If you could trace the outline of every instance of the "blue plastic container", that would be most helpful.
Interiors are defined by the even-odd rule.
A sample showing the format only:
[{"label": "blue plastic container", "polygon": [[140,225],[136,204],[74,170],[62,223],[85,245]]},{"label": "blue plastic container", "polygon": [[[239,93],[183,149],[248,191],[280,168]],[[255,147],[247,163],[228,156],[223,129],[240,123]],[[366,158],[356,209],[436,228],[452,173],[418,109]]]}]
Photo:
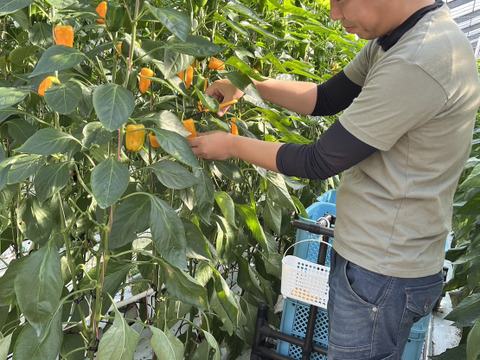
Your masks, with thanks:
[{"label": "blue plastic container", "polygon": [[[279,330],[283,333],[301,338],[305,338],[308,321],[310,307],[311,305],[287,298],[285,300],[280,328]],[[328,212],[336,216],[335,198],[336,200],[336,190],[331,190],[318,198],[318,201],[306,209],[309,218],[300,218],[301,220],[314,223]],[[328,316],[326,310],[318,308],[313,337],[313,342],[324,347],[328,346]],[[294,255],[300,258],[308,260],[315,263],[317,262],[320,244],[316,241],[300,243],[294,247]],[[277,353],[285,355],[293,359],[302,359],[302,348],[283,341],[278,341]],[[297,230],[296,237],[296,242],[309,239],[319,239],[318,235],[312,234],[302,230]],[[325,360],[326,357],[317,353],[312,353],[309,360]],[[330,246],[327,253],[325,265],[330,266]],[[331,243],[333,239],[330,237],[329,242]]]},{"label": "blue plastic container", "polygon": [[413,325],[401,360],[419,360],[421,357],[427,332],[428,333],[431,316],[431,314],[421,319]]}]

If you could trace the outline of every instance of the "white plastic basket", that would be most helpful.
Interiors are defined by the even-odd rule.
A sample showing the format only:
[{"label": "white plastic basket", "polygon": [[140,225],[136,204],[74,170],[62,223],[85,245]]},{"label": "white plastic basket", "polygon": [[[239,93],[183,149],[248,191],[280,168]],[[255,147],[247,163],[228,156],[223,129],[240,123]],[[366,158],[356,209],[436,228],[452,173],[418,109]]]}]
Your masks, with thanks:
[{"label": "white plastic basket", "polygon": [[[282,295],[286,297],[326,309],[327,307],[329,287],[328,282],[330,267],[314,263],[296,256],[289,255],[282,258],[282,268],[281,291]],[[331,244],[315,239],[308,239],[297,242],[288,248],[285,253],[292,247],[302,242],[311,241],[315,241],[331,246]]]}]

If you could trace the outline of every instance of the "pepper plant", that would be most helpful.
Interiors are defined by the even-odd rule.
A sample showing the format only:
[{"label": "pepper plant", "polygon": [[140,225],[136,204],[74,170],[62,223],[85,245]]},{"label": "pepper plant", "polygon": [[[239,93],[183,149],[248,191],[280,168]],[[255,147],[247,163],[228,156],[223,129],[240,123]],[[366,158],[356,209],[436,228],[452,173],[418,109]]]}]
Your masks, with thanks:
[{"label": "pepper plant", "polygon": [[[199,161],[184,138],[191,135],[182,121],[194,124],[196,131],[222,130],[271,141],[309,143],[316,140],[334,119],[299,116],[261,101],[250,79],[265,76],[322,82],[344,66],[363,45],[351,35],[345,35],[338,25],[329,21],[327,1],[237,1],[143,0],[98,2],[91,0],[20,0],[0,2],[1,45],[0,60],[0,252],[11,257],[2,259],[0,283],[0,359],[12,354],[15,360],[84,359],[132,359],[138,343],[145,335],[153,348],[152,358],[171,359],[235,359],[249,350],[258,303],[263,300],[273,308],[279,294],[281,259],[285,248],[295,237],[289,222],[323,192],[336,186],[337,179],[311,182],[272,173],[239,161]],[[224,119],[215,116],[219,103],[205,94],[205,87],[219,78],[228,78],[247,94]],[[126,319],[127,310],[114,304],[138,293],[146,296],[137,302],[138,316]],[[212,69],[207,66],[213,56],[226,66]],[[73,29],[73,44],[59,29]]]}]

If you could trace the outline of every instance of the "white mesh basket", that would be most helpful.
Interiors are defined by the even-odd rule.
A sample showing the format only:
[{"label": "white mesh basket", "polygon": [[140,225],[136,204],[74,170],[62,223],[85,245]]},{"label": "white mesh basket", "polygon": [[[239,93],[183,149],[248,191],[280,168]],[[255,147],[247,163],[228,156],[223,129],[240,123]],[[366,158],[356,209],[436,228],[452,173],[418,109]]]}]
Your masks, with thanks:
[{"label": "white mesh basket", "polygon": [[[326,309],[328,300],[328,294],[329,290],[328,281],[330,269],[328,266],[320,265],[295,256],[289,255],[282,258],[282,268],[281,291],[282,295],[286,297]],[[307,241],[311,241],[322,242],[316,239],[308,239],[296,243],[291,246]],[[328,242],[323,242],[322,243],[332,246]],[[291,248],[289,247],[285,253]]]}]

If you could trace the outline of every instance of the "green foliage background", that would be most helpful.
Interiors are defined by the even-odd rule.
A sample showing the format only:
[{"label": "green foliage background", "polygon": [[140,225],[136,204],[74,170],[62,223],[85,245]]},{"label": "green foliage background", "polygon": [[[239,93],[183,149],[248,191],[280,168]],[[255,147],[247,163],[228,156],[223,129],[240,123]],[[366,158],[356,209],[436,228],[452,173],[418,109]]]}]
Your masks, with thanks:
[{"label": "green foliage background", "polygon": [[[128,326],[132,321],[151,334],[151,344],[157,359],[219,359],[222,350],[229,359],[236,359],[250,347],[258,301],[274,306],[279,293],[282,252],[295,238],[289,222],[326,190],[337,187],[338,178],[312,182],[273,174],[237,160],[208,162],[197,160],[187,144],[182,120],[193,118],[198,132],[220,129],[231,131],[230,118],[235,118],[241,135],[272,141],[309,143],[317,139],[336,118],[312,118],[291,113],[261,101],[250,79],[263,76],[322,82],[346,65],[363,44],[328,19],[328,1],[199,1],[109,1],[106,24],[99,23],[95,9],[99,2],[84,0],[0,1],[1,41],[0,78],[0,251],[12,250],[16,256],[0,279],[0,359],[13,352],[15,359],[93,359],[96,351],[100,359],[131,359],[140,337]],[[458,213],[459,229],[466,229],[458,241],[467,272],[459,272],[457,285],[469,289],[478,309],[478,287],[472,286],[472,274],[479,274],[471,255],[478,256],[478,226],[470,213]],[[204,85],[226,76],[248,94],[224,119],[213,116],[219,104],[204,94]],[[154,312],[141,300],[138,319],[125,319],[120,310],[111,307],[113,296],[123,296],[126,291],[154,293]],[[154,135],[162,147],[153,149],[147,138],[140,152],[129,152],[124,145],[125,126],[132,123],[141,124]],[[74,48],[54,45],[53,27],[70,24],[75,30]],[[138,91],[139,72],[144,66],[153,69],[152,86],[144,95]],[[195,61],[199,59],[192,86],[188,90],[177,75]],[[460,187],[459,200],[476,198],[467,188],[478,186],[478,175],[472,166],[466,168],[466,180],[476,178],[476,185]],[[35,91],[46,76],[57,76],[61,84],[46,90],[44,98]],[[226,62],[226,70],[218,71],[207,68],[211,55]],[[22,249],[26,239],[34,241],[29,253]],[[213,111],[199,114],[198,101]],[[479,332],[474,328],[468,337],[476,341]],[[464,323],[469,330],[474,322]]]}]

